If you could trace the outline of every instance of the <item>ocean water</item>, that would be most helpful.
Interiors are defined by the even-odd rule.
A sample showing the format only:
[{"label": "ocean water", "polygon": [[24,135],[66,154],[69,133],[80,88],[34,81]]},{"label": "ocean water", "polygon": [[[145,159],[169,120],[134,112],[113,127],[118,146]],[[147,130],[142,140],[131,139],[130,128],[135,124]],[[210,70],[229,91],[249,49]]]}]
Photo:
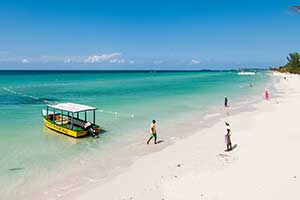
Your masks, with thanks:
[{"label": "ocean water", "polygon": [[[48,172],[62,166],[67,160],[78,157],[87,157],[92,152],[109,152],[114,148],[121,149],[134,141],[140,142],[141,138],[147,139],[149,125],[152,119],[156,119],[158,123],[159,134],[164,134],[164,138],[172,137],[170,132],[163,131],[175,125],[202,115],[208,114],[210,109],[216,107],[222,107],[224,102],[224,96],[228,96],[230,105],[236,105],[240,102],[246,101],[259,94],[263,94],[264,88],[268,85],[270,78],[267,71],[259,71],[253,76],[240,76],[234,71],[208,72],[169,72],[141,71],[137,72],[85,71],[0,71],[0,153],[0,193],[3,197],[20,198],[21,195],[26,194],[26,187],[33,179],[41,182],[45,181]],[[54,103],[56,102],[72,102],[85,104],[97,107],[100,110],[96,112],[96,121],[104,130],[101,134],[99,139],[88,138],[75,139],[59,134],[48,129],[43,125],[40,113],[47,103]]]}]

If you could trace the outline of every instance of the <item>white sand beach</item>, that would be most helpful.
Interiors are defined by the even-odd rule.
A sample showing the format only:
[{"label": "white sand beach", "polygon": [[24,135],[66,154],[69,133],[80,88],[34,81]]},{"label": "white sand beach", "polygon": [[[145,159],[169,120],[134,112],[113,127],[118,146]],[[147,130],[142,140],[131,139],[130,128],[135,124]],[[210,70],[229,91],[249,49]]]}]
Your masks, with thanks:
[{"label": "white sand beach", "polygon": [[[222,119],[211,127],[204,129],[193,135],[179,140],[160,151],[138,158],[128,169],[111,179],[75,196],[75,199],[82,200],[107,199],[111,200],[128,199],[158,200],[209,199],[215,200],[268,199],[300,199],[300,161],[297,154],[300,150],[300,130],[299,126],[300,100],[300,77],[296,75],[273,74],[281,80],[275,85],[277,97],[270,94],[270,101],[263,100],[255,105],[255,111],[245,112]],[[224,135],[225,127],[224,123],[225,119],[231,124],[233,144],[238,146],[231,152],[225,152]],[[152,143],[148,148],[156,148]],[[283,76],[287,76],[287,80],[283,80]]]}]

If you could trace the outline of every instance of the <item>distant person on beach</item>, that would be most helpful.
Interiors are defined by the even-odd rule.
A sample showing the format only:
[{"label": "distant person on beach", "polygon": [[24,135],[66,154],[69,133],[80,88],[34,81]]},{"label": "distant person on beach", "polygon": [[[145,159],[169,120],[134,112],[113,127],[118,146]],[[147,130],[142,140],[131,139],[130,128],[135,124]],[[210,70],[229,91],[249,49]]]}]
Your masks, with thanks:
[{"label": "distant person on beach", "polygon": [[225,105],[223,106],[228,107],[228,99],[225,95],[224,104]]},{"label": "distant person on beach", "polygon": [[265,99],[268,100],[269,100],[269,91],[267,90],[265,90]]},{"label": "distant person on beach", "polygon": [[156,121],[154,120],[152,120],[152,122],[150,126],[150,135],[151,133],[149,140],[148,138],[147,144],[149,144],[149,143],[152,139],[153,137],[154,139],[154,144],[157,144],[157,138],[156,125]]},{"label": "distant person on beach", "polygon": [[227,131],[225,135],[225,141],[227,149],[227,151],[231,151],[232,150],[231,135],[231,131],[229,123],[225,122],[226,127],[226,131]]}]

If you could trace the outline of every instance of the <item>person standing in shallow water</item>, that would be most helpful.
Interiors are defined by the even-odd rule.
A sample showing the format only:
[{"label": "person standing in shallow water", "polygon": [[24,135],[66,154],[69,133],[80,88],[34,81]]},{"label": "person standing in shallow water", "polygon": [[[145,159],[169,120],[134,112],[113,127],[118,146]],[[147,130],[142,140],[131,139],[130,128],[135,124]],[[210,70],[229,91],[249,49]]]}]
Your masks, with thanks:
[{"label": "person standing in shallow water", "polygon": [[150,126],[150,135],[151,133],[149,140],[148,138],[147,144],[149,144],[149,143],[152,139],[153,137],[154,139],[154,144],[157,144],[157,140],[156,125],[156,121],[154,120],[152,120],[152,122]]},{"label": "person standing in shallow water", "polygon": [[226,131],[227,131],[225,135],[225,141],[227,149],[227,151],[231,151],[232,150],[231,135],[231,131],[229,123],[225,122],[226,127]]},{"label": "person standing in shallow water", "polygon": [[224,104],[225,105],[223,106],[228,107],[228,99],[225,95]]}]

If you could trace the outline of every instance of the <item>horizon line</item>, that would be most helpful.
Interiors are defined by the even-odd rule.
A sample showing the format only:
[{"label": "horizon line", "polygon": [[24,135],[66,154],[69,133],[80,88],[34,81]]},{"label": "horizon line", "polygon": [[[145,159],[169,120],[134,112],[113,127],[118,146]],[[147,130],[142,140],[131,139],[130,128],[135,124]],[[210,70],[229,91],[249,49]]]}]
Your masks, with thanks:
[{"label": "horizon line", "polygon": [[242,68],[238,69],[208,69],[190,70],[186,69],[182,70],[178,69],[171,70],[173,69],[138,69],[140,70],[132,69],[126,69],[128,70],[120,69],[94,69],[43,69],[0,69],[0,72],[10,72],[19,71],[26,72],[54,72],[58,71],[65,72],[74,72],[78,71],[85,72],[93,71],[106,72],[210,72],[208,71],[214,72],[233,71],[250,70],[254,70],[263,71],[270,70],[270,68]]}]

